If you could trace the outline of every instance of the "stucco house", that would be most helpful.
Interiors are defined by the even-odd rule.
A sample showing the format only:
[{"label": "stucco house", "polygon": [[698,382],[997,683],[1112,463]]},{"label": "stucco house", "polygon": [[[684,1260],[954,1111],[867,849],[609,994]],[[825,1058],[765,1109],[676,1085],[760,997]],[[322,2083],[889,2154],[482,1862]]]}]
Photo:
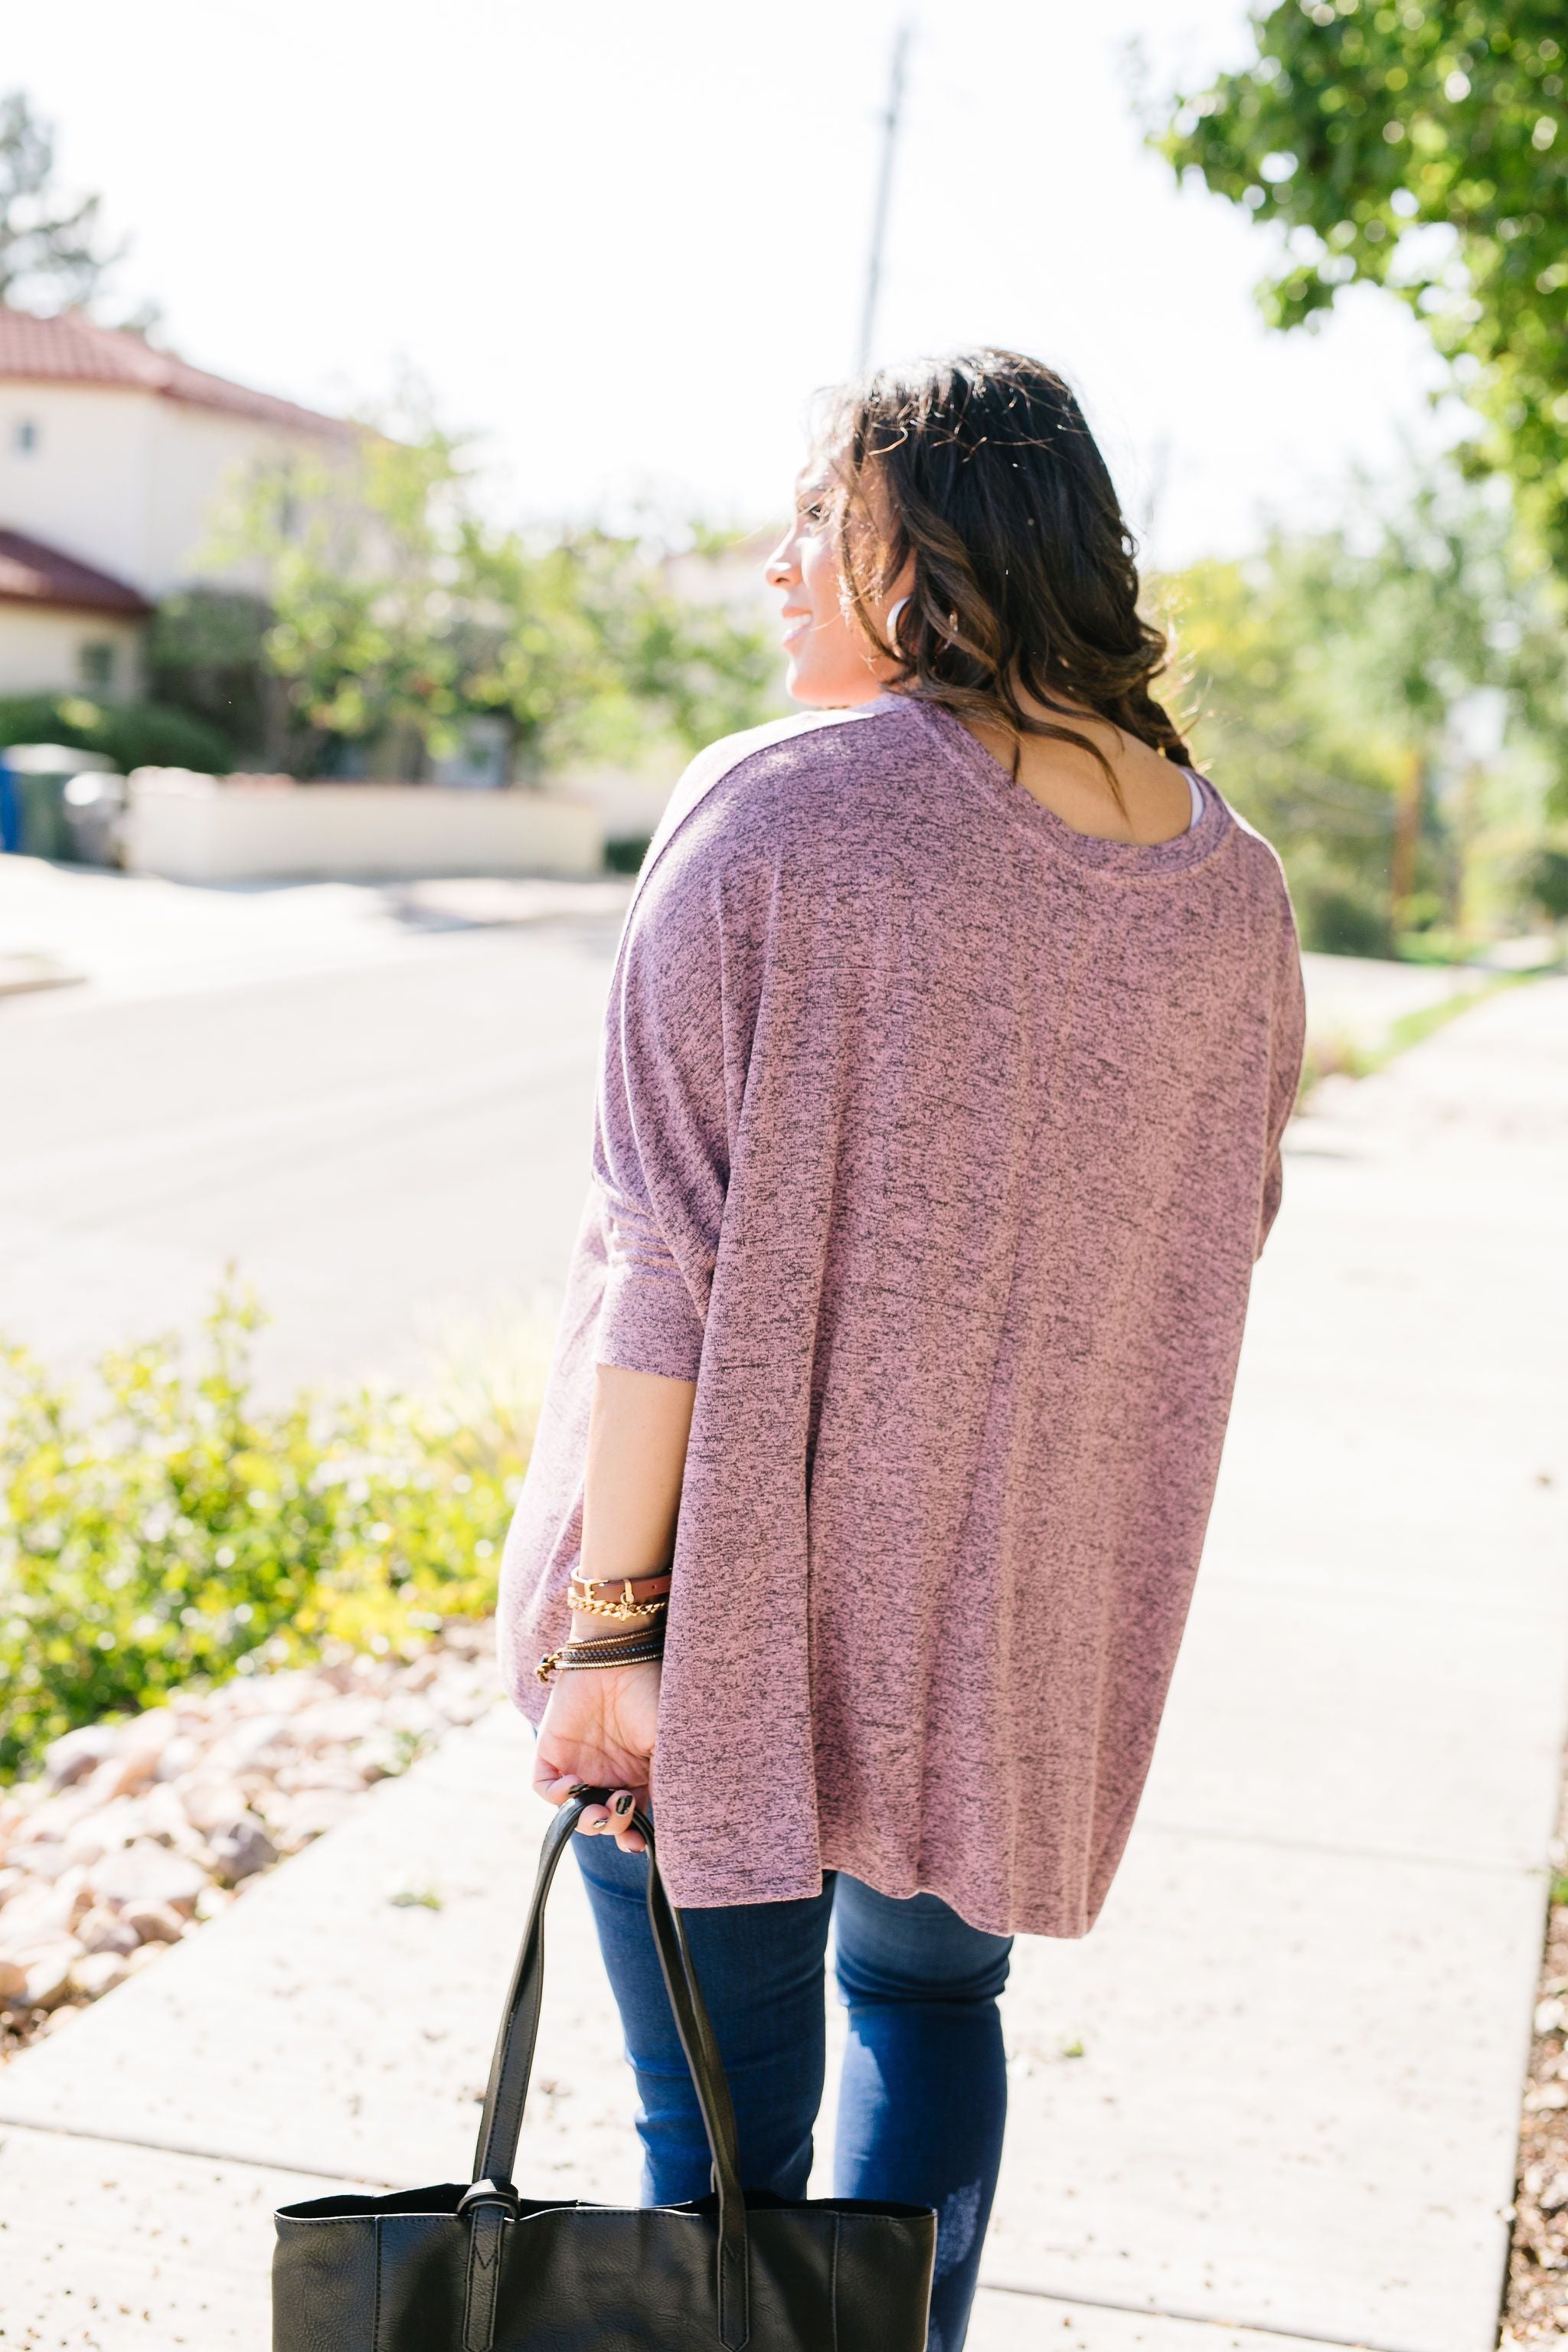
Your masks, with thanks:
[{"label": "stucco house", "polygon": [[235,578],[215,563],[209,543],[216,508],[227,483],[245,468],[284,454],[301,440],[343,445],[357,429],[345,422],[199,370],[128,332],[104,328],[75,311],[46,319],[0,306],[0,695],[81,688],[123,699],[139,691],[140,642],[154,604],[172,591],[199,579]]}]

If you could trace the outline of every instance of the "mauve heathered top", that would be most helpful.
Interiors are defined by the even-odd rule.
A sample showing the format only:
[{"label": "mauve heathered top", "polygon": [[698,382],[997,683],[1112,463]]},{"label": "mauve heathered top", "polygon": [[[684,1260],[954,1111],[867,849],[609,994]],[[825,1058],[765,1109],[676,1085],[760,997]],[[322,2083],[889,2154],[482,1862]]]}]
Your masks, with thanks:
[{"label": "mauve heathered top", "polygon": [[1079,1936],[1103,1903],[1142,1788],[1187,1609],[1216,1475],[1254,1260],[1279,1202],[1279,1142],[1297,1086],[1304,1019],[1296,937],[1278,859],[1208,786],[1194,829],[1152,847],[1081,836],[1017,786],[950,713],[888,697],[865,709],[783,723],[721,742],[692,764],[658,832],[626,923],[607,1009],[593,1168],[537,1448],[505,1553],[500,1634],[510,1688],[536,1721],[546,1696],[531,1668],[567,1632],[564,1589],[578,1557],[585,1437],[595,1361],[698,1381],[677,1543],[653,1785],[662,1860],[677,1901],[697,1906],[807,1896],[838,1866],[893,1897],[930,1889],[982,1928]]}]

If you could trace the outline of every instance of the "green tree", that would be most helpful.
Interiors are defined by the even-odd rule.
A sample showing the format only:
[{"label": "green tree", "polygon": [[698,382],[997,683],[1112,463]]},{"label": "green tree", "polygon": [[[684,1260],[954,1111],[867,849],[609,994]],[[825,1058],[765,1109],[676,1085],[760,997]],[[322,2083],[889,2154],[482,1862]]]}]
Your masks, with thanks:
[{"label": "green tree", "polygon": [[[616,691],[628,711],[644,723],[649,715],[682,748],[692,752],[721,736],[756,724],[775,709],[780,683],[777,647],[768,633],[738,621],[722,606],[683,598],[671,585],[668,541],[656,532],[641,539],[587,529],[563,542],[584,611]],[[725,534],[692,525],[688,560],[721,562],[731,542]]]},{"label": "green tree", "polygon": [[527,779],[584,749],[618,749],[633,732],[659,732],[684,748],[763,716],[775,665],[760,635],[719,614],[690,609],[670,592],[658,546],[600,530],[525,533],[495,526],[481,510],[460,444],[428,422],[405,438],[366,430],[346,455],[303,457],[254,476],[240,489],[224,551],[258,562],[268,581],[271,619],[262,636],[263,667],[282,688],[271,709],[268,751],[277,764],[311,774],[344,743],[357,743],[403,774],[457,749],[469,719],[498,716],[507,723],[516,773]]},{"label": "green tree", "polygon": [[26,94],[18,89],[0,97],[0,302],[45,312],[89,304],[98,295],[124,249],[108,250],[100,244],[100,199],[95,195],[72,201],[60,196],[54,188],[55,155],[53,130],[36,116]]},{"label": "green tree", "polygon": [[237,757],[248,761],[264,757],[272,724],[269,702],[279,698],[262,660],[263,643],[272,617],[265,599],[252,591],[204,583],[176,592],[159,606],[147,636],[145,657],[149,686],[161,707],[184,713],[221,734],[228,746],[227,766]]},{"label": "green tree", "polygon": [[1283,259],[1258,289],[1265,314],[1276,326],[1295,327],[1327,310],[1343,287],[1359,279],[1391,289],[1420,316],[1484,423],[1475,456],[1513,478],[1561,572],[1568,570],[1568,19],[1556,0],[1275,0],[1254,16],[1252,61],[1174,102],[1157,143],[1174,165],[1286,234]]},{"label": "green tree", "polygon": [[[1368,485],[1357,486],[1353,521],[1311,534],[1275,532],[1247,562],[1203,563],[1163,583],[1188,668],[1196,751],[1224,789],[1282,850],[1310,944],[1349,951],[1387,952],[1396,929],[1421,923],[1459,925],[1473,915],[1476,881],[1500,918],[1530,895],[1525,873],[1568,740],[1554,589],[1537,549],[1518,532],[1498,489],[1443,478],[1378,507]],[[1456,718],[1482,692],[1504,698],[1509,727],[1502,751],[1484,786],[1455,730]]]},{"label": "green tree", "polygon": [[267,580],[271,621],[262,635],[263,668],[282,686],[272,705],[268,751],[276,763],[304,774],[314,773],[333,742],[407,739],[437,754],[455,746],[461,710],[458,592],[464,536],[461,519],[453,516],[459,478],[456,449],[447,437],[431,430],[411,443],[367,431],[342,456],[311,452],[257,471],[240,486],[221,551],[238,559],[258,560]]}]

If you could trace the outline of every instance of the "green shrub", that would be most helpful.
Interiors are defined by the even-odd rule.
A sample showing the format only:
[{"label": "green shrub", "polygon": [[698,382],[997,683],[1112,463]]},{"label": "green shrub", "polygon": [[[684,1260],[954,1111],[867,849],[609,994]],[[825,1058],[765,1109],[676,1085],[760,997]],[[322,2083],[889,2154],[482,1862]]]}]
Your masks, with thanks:
[{"label": "green shrub", "polygon": [[1557,922],[1568,919],[1568,848],[1549,844],[1539,850],[1528,871],[1529,896],[1551,921]]},{"label": "green shrub", "polygon": [[0,698],[0,747],[21,743],[54,743],[103,753],[123,772],[142,765],[183,767],[206,773],[225,773],[233,766],[233,744],[218,729],[184,712],[153,704],[103,704],[81,693]]},{"label": "green shrub", "polygon": [[1291,876],[1303,947],[1327,953],[1387,959],[1393,950],[1386,903],[1382,903],[1359,881],[1335,880],[1310,869],[1306,879],[1299,882]]},{"label": "green shrub", "polygon": [[15,1775],[62,1731],[101,1717],[157,1704],[171,1690],[255,1665],[310,1657],[329,1638],[411,1654],[448,1617],[476,1617],[493,1608],[500,1547],[528,1456],[531,1410],[500,1412],[484,1399],[409,1400],[363,1391],[331,1404],[304,1393],[283,1409],[264,1411],[251,1401],[250,1343],[261,1316],[231,1285],[217,1297],[197,1361],[169,1339],[104,1359],[90,1403],[57,1385],[26,1349],[0,1353],[0,1776]]}]

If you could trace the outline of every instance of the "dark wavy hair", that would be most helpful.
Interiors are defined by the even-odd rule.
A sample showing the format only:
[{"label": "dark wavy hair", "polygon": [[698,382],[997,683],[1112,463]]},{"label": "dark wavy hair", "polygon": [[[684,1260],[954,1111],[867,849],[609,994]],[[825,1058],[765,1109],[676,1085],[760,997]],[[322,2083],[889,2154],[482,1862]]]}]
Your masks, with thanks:
[{"label": "dark wavy hair", "polygon": [[[861,626],[879,653],[900,665],[889,688],[1004,726],[1013,735],[1015,771],[1025,735],[1068,740],[1090,752],[1117,787],[1105,755],[1070,723],[1074,709],[1094,712],[1180,764],[1191,764],[1186,744],[1150,685],[1169,659],[1166,635],[1140,613],[1135,545],[1100,451],[1068,385],[1045,363],[1008,351],[984,349],[881,370],[823,397],[816,449],[836,523],[842,575]],[[869,612],[913,558],[913,589],[889,643]],[[1026,711],[1020,694],[1061,715],[1061,724]]]}]

